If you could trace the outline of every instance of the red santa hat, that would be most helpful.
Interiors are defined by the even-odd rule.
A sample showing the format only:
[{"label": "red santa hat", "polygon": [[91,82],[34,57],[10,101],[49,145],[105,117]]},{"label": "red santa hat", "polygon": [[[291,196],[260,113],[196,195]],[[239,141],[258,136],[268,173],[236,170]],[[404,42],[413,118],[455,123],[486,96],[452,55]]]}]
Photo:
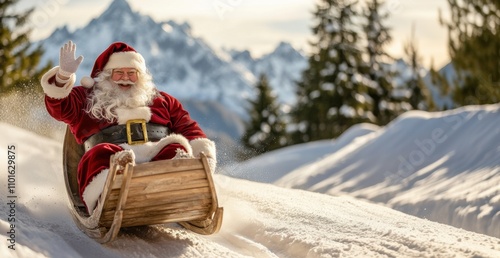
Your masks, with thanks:
[{"label": "red santa hat", "polygon": [[105,51],[100,54],[96,60],[91,73],[90,77],[86,76],[81,79],[81,83],[83,87],[89,88],[93,87],[95,83],[95,79],[99,74],[101,72],[108,69],[123,68],[134,68],[141,72],[145,72],[146,68],[145,61],[141,54],[137,53],[135,49],[125,43],[121,42],[115,42],[110,45]]}]

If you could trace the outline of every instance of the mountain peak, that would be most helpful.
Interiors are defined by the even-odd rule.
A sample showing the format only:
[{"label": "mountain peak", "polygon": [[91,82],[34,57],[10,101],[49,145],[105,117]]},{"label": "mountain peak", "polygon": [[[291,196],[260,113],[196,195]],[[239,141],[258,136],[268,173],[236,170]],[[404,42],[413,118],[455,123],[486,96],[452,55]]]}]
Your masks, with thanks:
[{"label": "mountain peak", "polygon": [[124,16],[130,15],[134,15],[134,13],[131,8],[129,4],[126,0],[114,0],[101,16],[101,19],[118,20],[122,20]]},{"label": "mountain peak", "polygon": [[298,60],[305,60],[305,58],[302,53],[301,53],[293,47],[290,43],[286,42],[280,42],[276,48],[270,53],[266,55],[259,59],[263,60],[271,58],[272,59],[276,58],[284,60],[287,62],[291,62],[294,63]]},{"label": "mountain peak", "polygon": [[273,53],[285,55],[292,54],[298,54],[298,51],[294,48],[293,47],[290,43],[286,42],[280,42],[278,46],[276,48]]},{"label": "mountain peak", "polygon": [[108,8],[109,9],[115,9],[128,10],[132,11],[131,10],[130,6],[126,0],[113,0],[113,1]]},{"label": "mountain peak", "polygon": [[69,30],[67,25],[63,25],[65,26],[56,29],[50,36],[52,38],[57,40],[61,40],[62,41],[67,39],[65,38],[70,38],[70,34],[71,34]]},{"label": "mountain peak", "polygon": [[293,49],[293,48],[290,43],[282,41],[281,41],[278,46],[277,48],[280,49]]},{"label": "mountain peak", "polygon": [[170,20],[168,21],[162,22],[161,25],[165,31],[170,32],[175,31],[179,31],[184,33],[188,35],[191,35],[191,26],[189,23],[185,22],[181,24],[176,23],[175,21]]}]

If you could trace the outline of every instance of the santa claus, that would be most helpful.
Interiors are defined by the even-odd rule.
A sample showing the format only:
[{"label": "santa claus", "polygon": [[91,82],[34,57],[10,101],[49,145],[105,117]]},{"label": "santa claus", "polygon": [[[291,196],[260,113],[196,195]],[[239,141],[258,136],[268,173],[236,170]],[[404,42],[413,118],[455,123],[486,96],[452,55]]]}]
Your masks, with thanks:
[{"label": "santa claus", "polygon": [[191,157],[198,157],[202,151],[207,155],[211,171],[215,171],[216,161],[216,151],[214,142],[208,139],[196,121],[192,120],[187,112],[178,100],[164,92],[157,90],[146,67],[144,58],[130,46],[121,42],[112,43],[96,60],[90,77],[85,77],[81,80],[82,86],[75,86],[75,73],[83,60],[83,55],[75,59],[76,45],[70,41],[60,49],[60,65],[53,68],[43,75],[41,82],[45,95],[46,108],[51,116],[68,124],[77,142],[84,145],[86,151],[78,166],[78,175],[79,193],[89,212],[93,211],[97,204],[97,200],[102,191],[109,169],[110,157],[114,154],[115,161],[122,166],[128,162],[139,163],[158,160]]}]

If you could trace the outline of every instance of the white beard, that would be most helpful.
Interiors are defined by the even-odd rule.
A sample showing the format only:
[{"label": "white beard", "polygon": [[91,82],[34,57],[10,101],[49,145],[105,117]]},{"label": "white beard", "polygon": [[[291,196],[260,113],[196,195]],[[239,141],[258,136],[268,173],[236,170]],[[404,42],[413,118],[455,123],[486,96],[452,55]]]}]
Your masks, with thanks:
[{"label": "white beard", "polygon": [[88,103],[87,112],[92,116],[98,119],[103,119],[109,122],[113,122],[117,121],[118,116],[116,112],[117,108],[126,108],[131,109],[150,105],[157,93],[152,83],[143,83],[138,81],[127,90],[123,90],[114,82],[108,79],[97,82],[94,89],[88,99]]}]

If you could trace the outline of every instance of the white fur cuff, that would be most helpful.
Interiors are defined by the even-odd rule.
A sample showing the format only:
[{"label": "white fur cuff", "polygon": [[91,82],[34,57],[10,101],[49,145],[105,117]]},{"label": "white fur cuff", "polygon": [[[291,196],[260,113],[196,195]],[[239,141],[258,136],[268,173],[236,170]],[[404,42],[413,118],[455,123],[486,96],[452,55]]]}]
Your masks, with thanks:
[{"label": "white fur cuff", "polygon": [[212,141],[206,138],[196,138],[198,139],[191,140],[190,143],[192,147],[193,153],[192,153],[194,157],[199,157],[201,152],[203,152],[206,156],[211,158],[216,159],[216,150],[215,143]]},{"label": "white fur cuff", "polygon": [[70,93],[76,80],[76,75],[74,74],[71,75],[69,81],[65,83],[63,87],[59,87],[55,85],[55,83],[51,84],[50,82],[49,84],[49,79],[56,75],[59,70],[59,66],[56,66],[44,74],[41,79],[41,85],[45,94],[49,97],[56,99],[62,99],[67,97]]},{"label": "white fur cuff", "polygon": [[97,202],[103,190],[109,171],[109,169],[104,169],[92,179],[92,180],[85,188],[82,196],[85,203],[88,209],[89,214],[92,214],[94,210],[97,205]]},{"label": "white fur cuff", "polygon": [[150,161],[154,157],[166,146],[170,144],[176,143],[180,144],[185,148],[188,155],[192,155],[193,152],[188,140],[182,135],[178,134],[171,134],[156,142],[150,142],[143,144],[135,145],[121,144],[120,146],[125,149],[129,149],[133,150],[136,159],[136,163],[142,163]]},{"label": "white fur cuff", "polygon": [[207,162],[210,169],[210,171],[213,175],[214,174],[216,169],[217,163],[217,161],[213,158],[207,158]]}]

